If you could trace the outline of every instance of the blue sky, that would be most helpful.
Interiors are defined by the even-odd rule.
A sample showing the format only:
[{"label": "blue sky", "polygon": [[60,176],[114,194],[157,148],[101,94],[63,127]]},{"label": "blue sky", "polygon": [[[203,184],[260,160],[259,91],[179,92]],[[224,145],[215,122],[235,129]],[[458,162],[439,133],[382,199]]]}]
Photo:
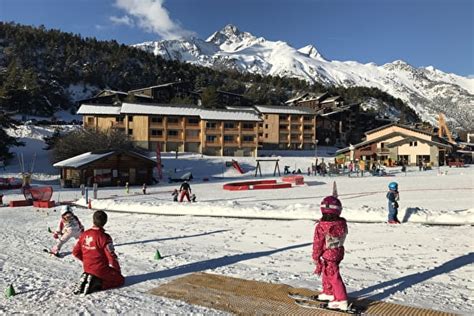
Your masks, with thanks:
[{"label": "blue sky", "polygon": [[193,35],[204,39],[227,24],[234,24],[241,30],[272,40],[283,40],[298,48],[312,44],[328,59],[334,60],[385,63],[400,59],[416,67],[431,65],[443,71],[465,76],[474,76],[474,1],[470,0],[236,0],[232,1],[226,0],[0,0],[0,20],[47,27],[105,40],[114,39],[121,43],[130,44],[185,35]]}]

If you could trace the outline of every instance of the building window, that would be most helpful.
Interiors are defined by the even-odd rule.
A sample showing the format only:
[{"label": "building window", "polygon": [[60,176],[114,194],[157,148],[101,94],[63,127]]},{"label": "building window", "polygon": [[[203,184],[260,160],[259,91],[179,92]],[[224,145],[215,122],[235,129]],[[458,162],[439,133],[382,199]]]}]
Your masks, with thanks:
[{"label": "building window", "polygon": [[124,121],[124,117],[123,116],[119,116],[115,118],[116,122],[121,123],[125,122]]},{"label": "building window", "polygon": [[151,131],[151,135],[154,136],[161,136],[163,135],[163,131],[162,130],[152,129]]},{"label": "building window", "polygon": [[89,124],[93,124],[94,122],[94,117],[88,117],[87,120],[88,125]]},{"label": "building window", "polygon": [[279,125],[279,128],[282,130],[287,130],[288,128],[288,126],[286,125]]},{"label": "building window", "polygon": [[234,141],[234,136],[232,135],[224,135],[224,141],[226,142],[230,142]]},{"label": "building window", "polygon": [[244,136],[243,137],[243,142],[254,142],[254,136],[246,135]]},{"label": "building window", "polygon": [[128,135],[133,135],[133,129],[128,129]]},{"label": "building window", "polygon": [[312,119],[312,117],[310,116],[304,116],[304,120],[307,121],[313,120]]},{"label": "building window", "polygon": [[410,147],[416,147],[417,145],[417,141],[411,141],[410,143]]},{"label": "building window", "polygon": [[265,115],[265,119],[268,119],[268,115]]},{"label": "building window", "polygon": [[151,120],[152,123],[162,123],[163,119],[162,117],[152,117]]},{"label": "building window", "polygon": [[231,129],[235,128],[235,124],[232,122],[225,122],[224,124],[224,128],[229,129]]},{"label": "building window", "polygon": [[207,122],[206,124],[206,128],[213,129],[215,129],[217,125],[216,124],[215,122]]},{"label": "building window", "polygon": [[209,142],[215,142],[216,138],[217,137],[213,135],[210,135],[206,136],[206,141]]},{"label": "building window", "polygon": [[266,132],[265,137],[266,138],[268,138],[268,134]]},{"label": "building window", "polygon": [[265,129],[268,129],[268,124],[265,124]]},{"label": "building window", "polygon": [[288,116],[286,115],[279,115],[279,119],[282,120],[288,120]]},{"label": "building window", "polygon": [[133,116],[128,116],[128,120],[129,122],[133,122]]},{"label": "building window", "polygon": [[168,123],[171,124],[177,124],[179,123],[179,119],[178,118],[170,117],[168,119]]},{"label": "building window", "polygon": [[178,136],[178,131],[176,130],[169,130],[168,132],[168,136]]},{"label": "building window", "polygon": [[254,123],[243,123],[242,126],[243,129],[253,129],[254,127]]},{"label": "building window", "polygon": [[197,118],[189,118],[188,121],[189,124],[199,124],[199,119]]}]

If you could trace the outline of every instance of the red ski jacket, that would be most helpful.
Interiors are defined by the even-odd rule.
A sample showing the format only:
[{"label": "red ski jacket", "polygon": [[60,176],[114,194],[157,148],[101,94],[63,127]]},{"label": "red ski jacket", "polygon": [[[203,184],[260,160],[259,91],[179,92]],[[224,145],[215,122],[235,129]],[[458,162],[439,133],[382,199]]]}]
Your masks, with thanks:
[{"label": "red ski jacket", "polygon": [[312,259],[317,262],[322,258],[328,261],[340,262],[344,256],[344,249],[343,244],[348,231],[346,220],[342,218],[336,221],[320,221],[316,226],[314,234],[313,249]]},{"label": "red ski jacket", "polygon": [[112,268],[120,273],[121,271],[114,249],[111,236],[104,232],[104,228],[93,227],[83,233],[73,249],[73,255],[83,262],[84,272],[95,276],[101,279],[106,279],[111,267]]}]

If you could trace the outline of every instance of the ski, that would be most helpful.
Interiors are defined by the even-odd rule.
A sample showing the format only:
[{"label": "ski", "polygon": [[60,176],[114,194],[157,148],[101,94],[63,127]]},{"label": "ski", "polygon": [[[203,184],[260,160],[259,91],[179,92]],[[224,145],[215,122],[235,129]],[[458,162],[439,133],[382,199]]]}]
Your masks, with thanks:
[{"label": "ski", "polygon": [[354,306],[350,304],[347,310],[343,311],[344,310],[333,309],[329,308],[327,302],[317,301],[318,300],[304,299],[295,299],[294,302],[299,306],[304,308],[315,309],[324,310],[333,312],[337,313],[353,315],[359,315],[361,316],[366,315],[360,307]]},{"label": "ski", "polygon": [[319,300],[317,297],[317,295],[312,295],[310,296],[297,293],[288,293],[288,297],[295,300],[301,300],[318,302],[325,303],[325,302],[327,303],[329,301]]},{"label": "ski", "polygon": [[62,258],[61,254],[57,253],[58,254],[51,252],[51,250],[47,248],[45,248],[44,247],[43,252],[45,252],[51,255],[52,256],[54,256],[58,258]]}]

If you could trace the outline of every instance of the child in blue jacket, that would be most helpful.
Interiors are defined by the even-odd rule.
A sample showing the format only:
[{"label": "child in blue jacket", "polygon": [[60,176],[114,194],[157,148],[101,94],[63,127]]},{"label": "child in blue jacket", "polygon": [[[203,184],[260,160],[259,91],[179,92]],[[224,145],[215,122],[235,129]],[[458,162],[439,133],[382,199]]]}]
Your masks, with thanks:
[{"label": "child in blue jacket", "polygon": [[389,190],[386,195],[386,196],[388,200],[388,223],[391,224],[400,224],[400,222],[397,217],[398,213],[398,208],[399,206],[397,201],[399,200],[398,184],[396,182],[392,182],[388,185]]}]

